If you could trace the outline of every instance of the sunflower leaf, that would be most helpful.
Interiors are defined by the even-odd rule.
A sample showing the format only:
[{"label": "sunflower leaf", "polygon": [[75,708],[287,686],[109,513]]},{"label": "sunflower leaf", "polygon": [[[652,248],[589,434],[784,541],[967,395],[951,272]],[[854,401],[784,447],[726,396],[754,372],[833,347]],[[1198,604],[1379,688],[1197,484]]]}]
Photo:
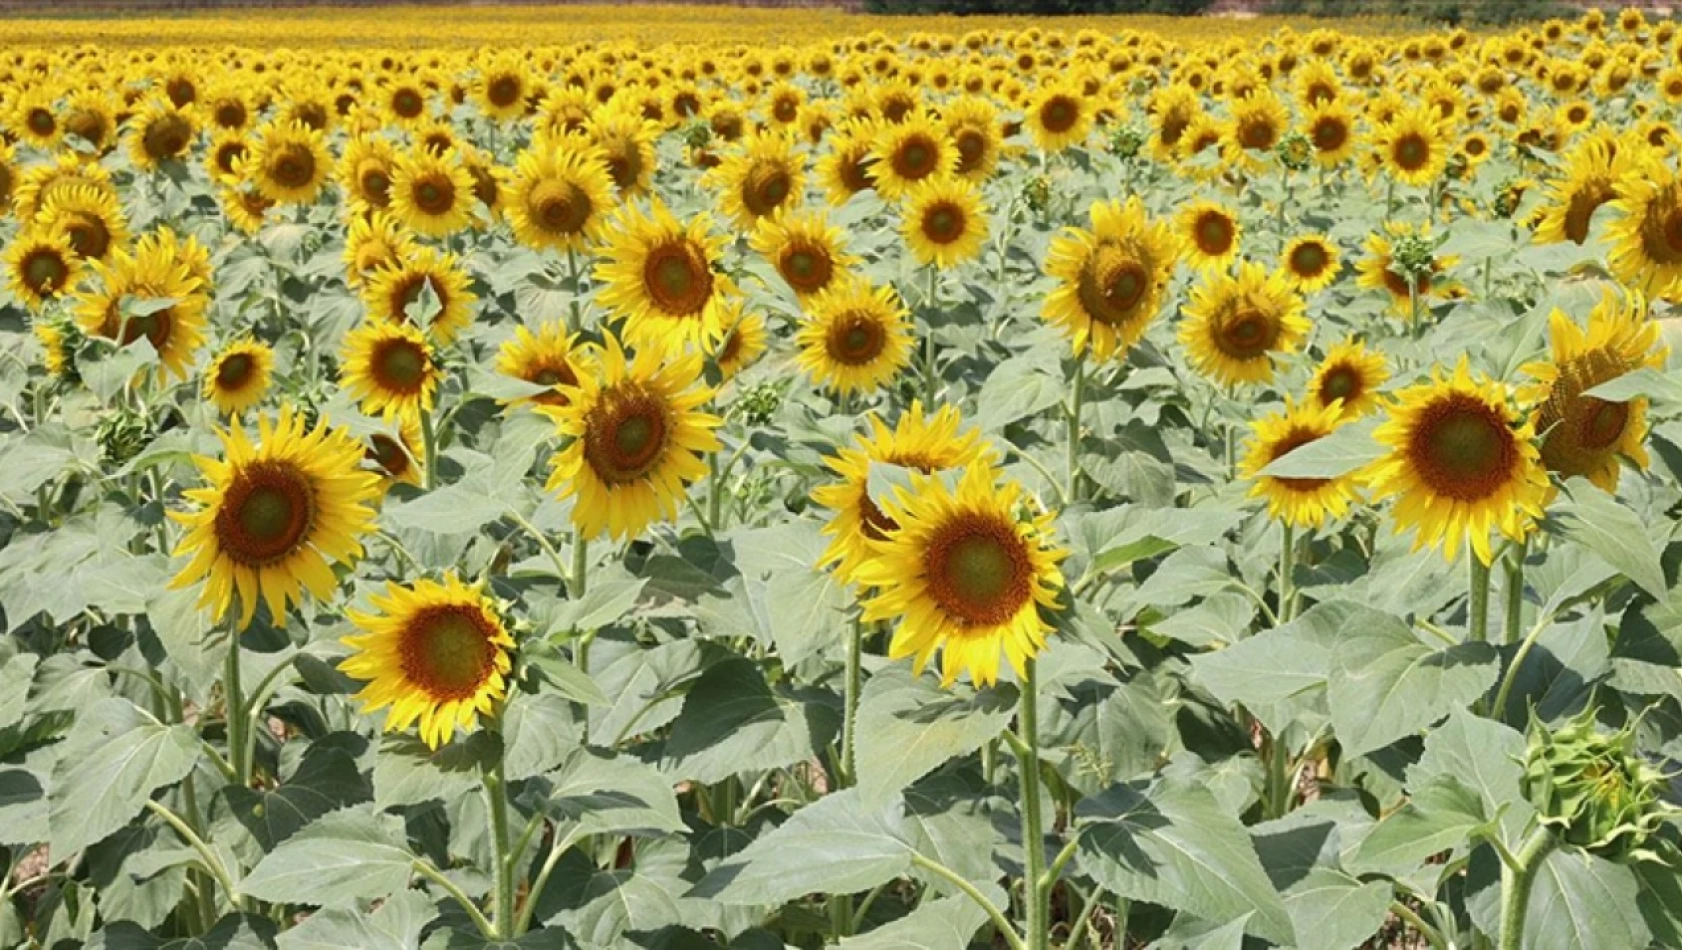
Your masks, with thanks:
[{"label": "sunflower leaf", "polygon": [[1279,478],[1335,478],[1346,475],[1380,458],[1384,453],[1383,446],[1372,437],[1379,423],[1377,418],[1369,417],[1340,426],[1329,434],[1299,447],[1274,460],[1261,470],[1260,476]]}]

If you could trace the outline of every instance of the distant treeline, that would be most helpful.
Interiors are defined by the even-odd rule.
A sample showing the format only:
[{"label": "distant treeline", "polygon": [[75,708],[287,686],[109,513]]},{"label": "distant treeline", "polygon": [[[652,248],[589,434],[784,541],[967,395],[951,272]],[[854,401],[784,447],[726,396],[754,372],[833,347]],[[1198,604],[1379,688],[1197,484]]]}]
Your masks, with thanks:
[{"label": "distant treeline", "polygon": [[[1272,0],[1265,11],[1272,14],[1321,17],[1366,16],[1402,16],[1455,25],[1498,25],[1551,18],[1580,16],[1586,4],[1557,2],[1553,0]],[[1617,7],[1609,6],[1609,11],[1615,15]]]},{"label": "distant treeline", "polygon": [[863,7],[866,12],[877,14],[1027,15],[1084,15],[1119,14],[1196,15],[1204,12],[1213,5],[1214,0],[865,0]]}]

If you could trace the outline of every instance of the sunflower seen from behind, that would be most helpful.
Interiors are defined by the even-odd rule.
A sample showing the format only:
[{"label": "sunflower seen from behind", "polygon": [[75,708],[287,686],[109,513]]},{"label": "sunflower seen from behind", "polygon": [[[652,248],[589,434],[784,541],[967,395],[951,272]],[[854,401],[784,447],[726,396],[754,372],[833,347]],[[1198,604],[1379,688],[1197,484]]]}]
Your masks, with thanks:
[{"label": "sunflower seen from behind", "polygon": [[1070,337],[1077,355],[1090,351],[1099,361],[1125,354],[1143,335],[1162,307],[1164,293],[1176,262],[1177,243],[1165,223],[1148,221],[1142,202],[1135,196],[1124,205],[1116,202],[1094,204],[1089,211],[1091,229],[1070,229],[1052,240],[1044,270],[1059,283],[1047,296],[1041,314]]},{"label": "sunflower seen from behind", "polygon": [[700,354],[693,353],[665,362],[657,349],[643,349],[629,360],[617,338],[609,335],[589,371],[580,375],[578,385],[563,389],[564,403],[537,409],[553,421],[564,446],[552,456],[546,489],[574,501],[571,518],[580,538],[588,541],[606,533],[620,541],[638,535],[653,522],[676,518],[690,485],[708,474],[704,455],[722,448],[713,430],[723,423],[718,417],[698,410],[714,393],[699,381],[703,366]]},{"label": "sunflower seen from behind", "polygon": [[266,344],[250,339],[242,339],[227,345],[212,358],[205,372],[202,385],[202,396],[214,405],[219,413],[226,416],[237,416],[259,404],[270,388],[274,362],[274,351]]},{"label": "sunflower seen from behind", "polygon": [[1234,275],[1214,274],[1192,290],[1177,334],[1191,365],[1204,376],[1225,387],[1272,380],[1277,358],[1298,350],[1310,328],[1302,298],[1279,273],[1269,274],[1259,263],[1242,262]]},{"label": "sunflower seen from behind", "polygon": [[711,218],[702,213],[686,223],[679,222],[661,201],[655,200],[648,213],[629,205],[614,219],[595,274],[604,285],[597,295],[600,303],[625,320],[624,339],[639,349],[651,349],[675,355],[688,346],[709,349],[721,333],[721,306],[736,290],[728,276],[716,270],[723,251],[723,238],[710,233]]},{"label": "sunflower seen from behind", "polygon": [[1384,421],[1373,434],[1386,453],[1363,471],[1361,477],[1372,491],[1374,503],[1393,499],[1391,514],[1396,534],[1415,531],[1414,549],[1440,546],[1449,562],[1455,560],[1461,547],[1467,545],[1486,566],[1493,561],[1490,534],[1496,530],[1512,540],[1522,540],[1533,518],[1539,518],[1550,486],[1535,443],[1534,422],[1520,420],[1504,384],[1472,373],[1468,360],[1463,357],[1450,376],[1435,366],[1429,380],[1398,391]]},{"label": "sunflower seen from behind", "polygon": [[1595,387],[1641,368],[1662,368],[1667,352],[1660,339],[1659,324],[1647,316],[1644,301],[1637,294],[1623,301],[1609,292],[1590,313],[1586,330],[1557,308],[1550,315],[1550,351],[1547,359],[1528,363],[1520,369],[1533,381],[1520,389],[1519,399],[1532,407],[1533,425],[1540,438],[1541,465],[1561,478],[1584,477],[1608,492],[1616,492],[1623,459],[1643,470],[1650,464],[1645,444],[1649,399],[1640,396],[1619,403],[1588,395]]},{"label": "sunflower seen from behind", "polygon": [[361,469],[363,449],[349,435],[322,422],[308,430],[303,417],[284,405],[277,417],[259,416],[255,443],[238,424],[222,432],[223,458],[193,457],[206,485],[183,492],[193,508],[169,514],[187,529],[173,556],[192,558],[170,583],[172,589],[204,582],[198,604],[219,621],[238,597],[237,628],[248,627],[260,602],[267,603],[272,623],[283,623],[288,604],[301,602],[305,590],[320,600],[330,600],[339,587],[333,564],[350,565],[363,554],[359,538],[373,529],[374,512],[368,503],[378,495],[378,477]]},{"label": "sunflower seen from behind", "polygon": [[412,324],[374,321],[363,324],[344,338],[341,355],[340,380],[345,391],[360,402],[362,411],[370,415],[381,415],[387,420],[413,418],[424,412],[430,412],[442,374],[436,355],[425,334]]},{"label": "sunflower seen from behind", "polygon": [[891,620],[895,624],[888,655],[893,659],[912,657],[917,674],[939,652],[942,684],[950,686],[962,672],[978,687],[997,682],[1003,656],[1019,680],[1026,677],[1026,663],[1041,652],[1052,626],[1044,614],[1055,610],[1064,581],[1057,564],[1069,553],[1054,544],[1051,511],[1028,511],[1024,490],[1015,482],[1003,481],[991,464],[968,464],[951,488],[942,476],[912,473],[909,486],[895,486],[891,498],[882,498],[882,513],[896,525],[882,540],[868,540],[869,554],[855,573],[860,586],[875,589],[863,602],[864,621]]},{"label": "sunflower seen from behind", "polygon": [[446,572],[441,583],[423,578],[405,586],[388,580],[385,593],[370,596],[374,611],[348,610],[347,616],[360,632],[341,640],[354,651],[337,665],[340,672],[367,684],[354,696],[365,714],[387,708],[384,731],[403,732],[418,724],[419,735],[431,750],[447,744],[457,732],[472,732],[481,716],[490,717],[506,694],[515,643],[481,585],[468,585]]},{"label": "sunflower seen from behind", "polygon": [[1284,407],[1254,422],[1249,448],[1238,467],[1239,476],[1251,482],[1249,497],[1265,499],[1270,517],[1297,528],[1318,528],[1331,518],[1342,518],[1358,497],[1359,481],[1351,474],[1328,478],[1274,476],[1262,474],[1269,465],[1297,449],[1330,435],[1343,421],[1341,404],[1337,402],[1323,406],[1313,401],[1298,403],[1288,398]]},{"label": "sunflower seen from behind", "polygon": [[883,387],[910,364],[913,341],[908,312],[892,287],[876,286],[859,277],[848,277],[817,296],[806,304],[807,316],[795,334],[796,362],[816,383],[845,397],[871,393]]},{"label": "sunflower seen from behind", "polygon": [[914,260],[921,266],[949,269],[979,256],[988,232],[986,211],[978,188],[968,179],[952,175],[943,175],[924,180],[909,188],[902,203],[900,233]]},{"label": "sunflower seen from behind", "polygon": [[818,565],[825,567],[834,565],[838,576],[845,584],[856,581],[858,568],[870,557],[869,541],[886,539],[888,532],[898,527],[872,500],[868,491],[871,465],[886,465],[910,469],[926,474],[963,468],[973,463],[991,462],[996,455],[975,428],[964,428],[958,409],[946,405],[927,415],[921,401],[914,401],[891,428],[876,412],[865,417],[869,432],[858,434],[853,445],[842,448],[824,462],[841,480],[813,488],[812,500],[833,512],[821,532],[830,539]]}]

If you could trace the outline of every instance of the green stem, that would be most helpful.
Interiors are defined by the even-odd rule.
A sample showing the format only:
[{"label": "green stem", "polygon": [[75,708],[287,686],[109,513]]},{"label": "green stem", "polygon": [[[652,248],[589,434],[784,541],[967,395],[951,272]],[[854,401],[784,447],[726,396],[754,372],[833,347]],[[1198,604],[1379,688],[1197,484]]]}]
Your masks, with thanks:
[{"label": "green stem", "polygon": [[430,491],[436,489],[438,476],[437,437],[434,420],[430,411],[423,409],[419,413],[423,440],[424,464],[424,479],[426,491]]},{"label": "green stem", "polygon": [[461,888],[428,861],[418,858],[413,861],[413,869],[440,886],[460,905],[483,935],[490,939],[496,939],[495,929],[483,913]]},{"label": "green stem", "polygon": [[1502,867],[1500,927],[1498,950],[1521,950],[1527,907],[1536,871],[1556,843],[1552,834],[1546,827],[1537,827],[1525,842],[1517,856],[1517,867]]},{"label": "green stem", "polygon": [[708,486],[708,514],[706,522],[709,529],[714,531],[720,529],[723,503],[727,493],[722,480],[721,471],[717,452],[710,452],[708,456],[709,477]]},{"label": "green stem", "polygon": [[550,560],[561,583],[571,589],[571,575],[557,550],[540,531],[530,521],[511,508],[506,512],[507,517],[531,537]]},{"label": "green stem", "polygon": [[1049,937],[1046,901],[1049,889],[1044,887],[1045,859],[1041,807],[1041,784],[1037,728],[1037,692],[1035,678],[1035,659],[1029,658],[1025,664],[1025,673],[1019,685],[1018,728],[1018,756],[1022,819],[1022,841],[1025,857],[1025,915],[1024,930],[1028,950],[1047,950]]},{"label": "green stem", "polygon": [[572,552],[572,569],[567,575],[567,585],[569,598],[576,600],[581,599],[586,593],[588,557],[588,540],[579,532],[575,531]]},{"label": "green stem", "polygon": [[844,692],[844,711],[840,770],[843,787],[856,783],[856,761],[855,757],[857,714],[862,686],[862,651],[863,629],[856,620],[850,631],[847,646]]},{"label": "green stem", "polygon": [[1080,501],[1081,485],[1081,473],[1079,456],[1086,367],[1084,358],[1077,357],[1072,392],[1067,414],[1067,487],[1064,493],[1067,502]]},{"label": "green stem", "polygon": [[1553,614],[1545,612],[1532,627],[1515,653],[1509,664],[1498,689],[1490,712],[1497,719],[1504,717],[1511,691],[1515,683],[1519,671],[1543,632],[1551,625]]},{"label": "green stem", "polygon": [[243,735],[248,725],[245,699],[241,682],[240,656],[241,652],[240,635],[237,630],[230,629],[229,640],[224,666],[224,694],[225,716],[229,760],[234,772],[234,782],[241,787],[249,787],[251,778],[250,763],[246,758],[247,744]]},{"label": "green stem", "polygon": [[555,839],[543,864],[530,887],[525,904],[521,909],[516,923],[515,936],[522,935],[529,930],[536,907],[554,869],[562,857],[577,841],[575,830]]},{"label": "green stem", "polygon": [[256,737],[263,711],[280,675],[293,665],[298,655],[294,654],[280,663],[260,680],[248,700],[245,715],[246,722],[243,739],[243,761],[248,771],[254,771]]},{"label": "green stem", "polygon": [[581,286],[581,274],[577,250],[570,247],[567,252],[567,256],[572,287],[572,295],[569,301],[569,315],[568,328],[570,332],[575,334],[582,331]]},{"label": "green stem", "polygon": [[1027,950],[1023,940],[1001,910],[984,894],[961,875],[946,866],[914,851],[911,857],[913,865],[942,878],[968,897],[987,914],[997,930],[1005,939],[1011,950]]},{"label": "green stem", "polygon": [[1280,577],[1280,595],[1277,619],[1280,624],[1288,623],[1294,618],[1296,594],[1294,584],[1294,573],[1297,557],[1297,546],[1294,528],[1289,522],[1283,522],[1282,526],[1281,549],[1279,573]]},{"label": "green stem", "polygon": [[243,900],[237,892],[231,875],[221,860],[203,839],[178,815],[156,800],[148,799],[145,804],[149,810],[170,825],[198,856],[226,894],[231,904],[244,910]]},{"label": "green stem", "polygon": [[1288,813],[1291,799],[1293,774],[1290,768],[1290,751],[1280,731],[1269,735],[1267,743],[1268,756],[1264,806],[1265,817],[1270,820],[1282,817]]},{"label": "green stem", "polygon": [[1390,908],[1391,913],[1405,922],[1427,940],[1433,950],[1447,950],[1447,946],[1440,932],[1426,922],[1407,905],[1398,900],[1391,903]]},{"label": "green stem", "polygon": [[508,794],[504,761],[504,743],[498,742],[492,759],[484,767],[483,784],[489,808],[495,862],[493,888],[494,897],[493,926],[496,935],[505,938],[513,938],[515,890],[512,855],[509,850]]},{"label": "green stem", "polygon": [[1482,642],[1487,640],[1490,569],[1474,552],[1469,558],[1470,574],[1469,578],[1470,588],[1468,627],[1468,640]]},{"label": "green stem", "polygon": [[1517,639],[1522,620],[1525,579],[1525,562],[1528,551],[1528,538],[1512,545],[1505,563],[1506,596],[1503,628],[1503,642],[1510,645]]}]

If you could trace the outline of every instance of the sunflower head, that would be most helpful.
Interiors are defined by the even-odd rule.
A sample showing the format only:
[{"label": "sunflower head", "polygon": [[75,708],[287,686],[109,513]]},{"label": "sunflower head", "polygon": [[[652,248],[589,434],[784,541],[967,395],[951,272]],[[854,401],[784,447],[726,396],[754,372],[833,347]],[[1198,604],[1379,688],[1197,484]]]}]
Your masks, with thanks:
[{"label": "sunflower head", "polygon": [[1320,234],[1310,234],[1291,239],[1281,253],[1280,270],[1298,291],[1305,294],[1316,292],[1330,285],[1337,277],[1340,267],[1340,256],[1337,248],[1327,236]]},{"label": "sunflower head", "polygon": [[726,312],[722,319],[723,333],[712,355],[722,380],[732,379],[758,360],[767,350],[768,338],[765,320],[760,314],[746,311],[741,301],[733,300],[726,307]]},{"label": "sunflower head", "polygon": [[728,277],[714,269],[722,254],[722,239],[710,234],[710,219],[702,214],[684,225],[656,200],[647,216],[630,205],[614,222],[596,274],[606,285],[598,296],[603,304],[626,319],[626,336],[639,347],[675,353],[690,345],[708,348],[720,333],[719,306],[735,287]]},{"label": "sunflower head", "polygon": [[87,185],[54,188],[47,193],[46,202],[36,217],[34,226],[42,233],[65,238],[76,255],[87,262],[109,261],[128,239],[127,222],[115,198],[109,191]]},{"label": "sunflower head", "polygon": [[75,253],[66,235],[41,232],[26,232],[15,239],[6,254],[9,283],[13,293],[37,312],[49,301],[64,297],[79,281],[84,269],[81,258]]},{"label": "sunflower head", "polygon": [[574,147],[560,147],[520,153],[505,208],[517,241],[537,249],[583,250],[601,237],[610,208],[615,204],[612,179],[598,152]]},{"label": "sunflower head", "polygon": [[561,406],[567,403],[567,389],[578,385],[578,374],[586,354],[561,324],[552,322],[541,325],[535,333],[523,325],[515,329],[515,335],[502,344],[495,364],[497,372],[535,385],[549,387],[545,391],[526,397],[503,400],[504,405],[532,404],[546,406]]},{"label": "sunflower head", "polygon": [[874,287],[860,278],[848,278],[815,297],[807,304],[808,317],[794,337],[799,350],[796,362],[817,382],[843,395],[872,392],[884,385],[909,364],[912,342],[908,313],[891,287]]},{"label": "sunflower head", "polygon": [[1380,389],[1389,377],[1388,365],[1382,353],[1369,351],[1360,339],[1349,338],[1331,348],[1316,368],[1308,385],[1308,404],[1320,408],[1339,406],[1339,417],[1345,421],[1368,414],[1382,405]]},{"label": "sunflower head", "polygon": [[1052,241],[1046,266],[1047,273],[1059,281],[1058,287],[1047,296],[1043,316],[1071,336],[1077,354],[1089,347],[1096,358],[1103,360],[1125,352],[1140,339],[1161,308],[1162,297],[1175,262],[1175,242],[1166,224],[1148,222],[1142,204],[1136,196],[1123,205],[1118,203],[1096,204],[1090,209],[1091,230],[1072,229]]},{"label": "sunflower head", "polygon": [[379,474],[388,489],[391,485],[399,482],[419,488],[423,486],[425,473],[424,438],[419,420],[408,418],[400,421],[393,432],[376,432],[368,437],[364,454],[365,462]]},{"label": "sunflower head", "polygon": [[889,651],[890,658],[913,657],[917,673],[940,651],[942,683],[949,686],[963,672],[978,686],[997,682],[1001,653],[1020,679],[1027,677],[1027,665],[1044,647],[1051,625],[1043,614],[1054,609],[1064,582],[1057,563],[1068,555],[1052,541],[1052,512],[1025,512],[1024,492],[1015,482],[1003,482],[991,464],[970,463],[953,489],[939,476],[913,473],[909,486],[895,488],[892,498],[881,499],[881,510],[895,526],[880,540],[869,540],[870,556],[858,567],[858,583],[875,590],[863,603],[865,620],[897,620]]},{"label": "sunflower head", "polygon": [[722,210],[744,228],[751,228],[758,222],[801,203],[805,188],[803,162],[794,151],[792,138],[784,133],[768,133],[753,137],[728,155],[707,175],[706,182],[719,190]]},{"label": "sunflower head", "polygon": [[236,416],[260,403],[269,389],[274,362],[274,351],[265,344],[247,339],[230,344],[215,355],[205,373],[202,394],[224,415]]},{"label": "sunflower head", "polygon": [[1186,348],[1189,361],[1201,373],[1224,386],[1272,380],[1275,358],[1296,351],[1310,330],[1302,298],[1279,273],[1270,274],[1259,264],[1243,263],[1234,276],[1216,274],[1194,289],[1180,326],[1179,339]]},{"label": "sunflower head", "polygon": [[1634,162],[1629,171],[1616,182],[1613,205],[1622,215],[1608,227],[1607,236],[1613,246],[1609,256],[1611,268],[1620,281],[1652,297],[1672,299],[1682,292],[1682,180],[1670,169],[1670,163],[1654,155],[1647,155]]},{"label": "sunflower head", "polygon": [[816,213],[795,213],[762,219],[751,238],[752,247],[767,260],[800,299],[805,300],[823,291],[857,262],[858,258],[843,252],[844,236],[840,228],[831,225],[823,215]]},{"label": "sunflower head", "polygon": [[274,122],[258,132],[255,146],[241,169],[242,176],[253,180],[264,196],[279,204],[312,204],[329,178],[331,159],[326,147],[323,133],[297,121],[287,123]]},{"label": "sunflower head", "polygon": [[1057,152],[1083,141],[1092,127],[1093,113],[1087,103],[1091,100],[1077,89],[1068,88],[1060,84],[1051,84],[1039,91],[1029,103],[1026,112],[1028,129],[1038,147],[1047,152]]},{"label": "sunflower head", "polygon": [[385,731],[405,731],[418,723],[421,739],[433,750],[449,742],[457,731],[471,732],[481,716],[491,716],[506,694],[515,643],[482,588],[465,584],[448,572],[440,583],[423,578],[407,586],[388,581],[385,594],[370,597],[374,612],[351,610],[347,615],[360,632],[342,640],[354,652],[338,665],[344,674],[367,683],[355,698],[364,704],[364,713],[387,709]]},{"label": "sunflower head", "polygon": [[388,266],[380,266],[370,275],[365,274],[362,297],[373,321],[400,324],[412,323],[422,302],[429,296],[437,302],[426,323],[428,336],[439,345],[449,345],[473,320],[473,306],[478,298],[469,288],[469,278],[456,255],[404,242],[391,249],[394,261]]},{"label": "sunflower head", "polygon": [[1255,422],[1250,447],[1239,467],[1239,474],[1252,482],[1249,496],[1266,500],[1270,516],[1292,526],[1304,528],[1319,527],[1329,518],[1341,518],[1357,496],[1357,480],[1351,475],[1328,478],[1285,477],[1261,474],[1269,465],[1293,451],[1328,435],[1343,421],[1341,402],[1323,406],[1310,402],[1299,404],[1287,399],[1284,408]]},{"label": "sunflower head", "polygon": [[193,113],[182,109],[166,100],[153,99],[132,119],[128,153],[136,167],[150,171],[160,168],[164,163],[180,161],[191,148],[198,131]]},{"label": "sunflower head", "polygon": [[1191,203],[1181,211],[1178,222],[1182,233],[1181,245],[1187,252],[1194,264],[1203,269],[1212,271],[1227,269],[1237,257],[1242,230],[1236,212],[1218,202],[1205,199]]},{"label": "sunflower head", "polygon": [[871,169],[876,189],[889,199],[897,199],[919,181],[951,173],[956,166],[958,153],[947,137],[946,130],[921,113],[906,118],[902,123],[884,125],[879,132],[870,155],[873,162]]},{"label": "sunflower head", "polygon": [[381,414],[388,420],[415,417],[418,413],[430,411],[441,374],[437,359],[424,333],[409,323],[392,323],[381,320],[367,323],[345,337],[341,361],[341,382],[348,393],[361,401],[363,411],[369,414]]},{"label": "sunflower head", "polygon": [[978,189],[969,179],[953,175],[945,175],[919,181],[906,192],[902,212],[901,235],[919,265],[947,269],[978,257],[987,233],[986,213]]},{"label": "sunflower head", "polygon": [[397,158],[390,187],[390,210],[394,217],[416,233],[431,237],[444,237],[464,229],[469,224],[474,192],[474,181],[457,152],[420,149]]}]

